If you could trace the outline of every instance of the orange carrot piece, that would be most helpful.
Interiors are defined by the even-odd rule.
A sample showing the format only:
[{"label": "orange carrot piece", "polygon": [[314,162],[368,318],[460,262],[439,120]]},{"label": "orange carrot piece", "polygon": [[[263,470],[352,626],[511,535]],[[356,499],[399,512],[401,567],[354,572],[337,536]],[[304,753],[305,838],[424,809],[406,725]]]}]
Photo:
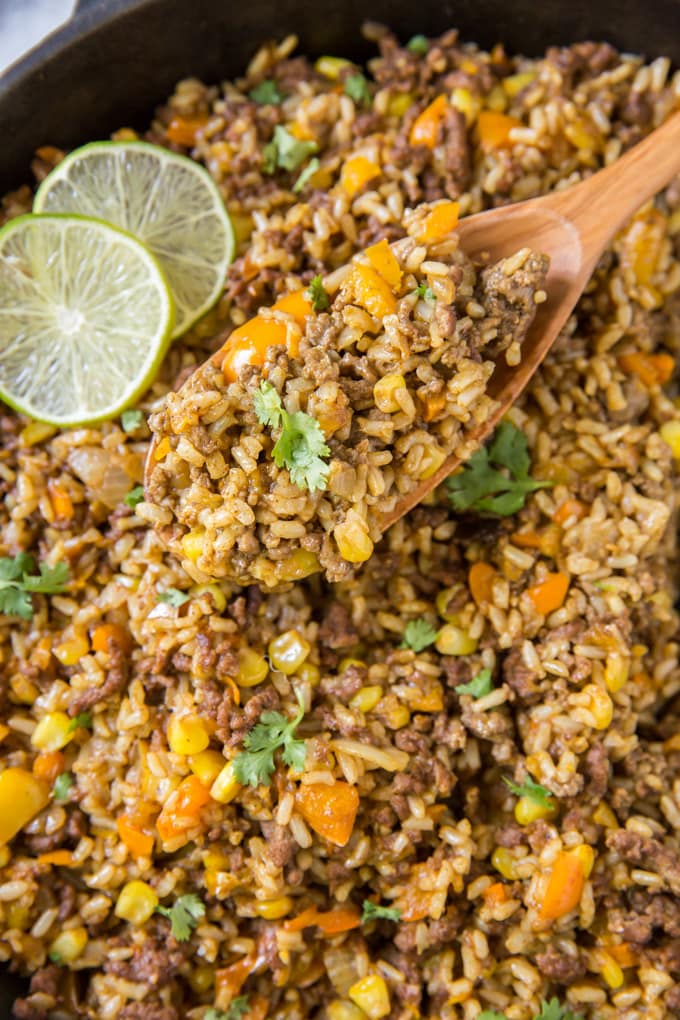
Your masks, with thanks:
[{"label": "orange carrot piece", "polygon": [[319,913],[316,906],[310,906],[295,917],[287,920],[283,922],[283,928],[287,931],[293,932],[300,931],[315,924]]},{"label": "orange carrot piece", "polygon": [[541,548],[542,536],[540,533],[533,531],[528,531],[526,532],[516,532],[511,537],[512,543],[520,547],[533,548]]},{"label": "orange carrot piece", "polygon": [[314,923],[316,924],[324,935],[330,936],[358,928],[361,924],[361,917],[357,910],[352,908],[338,908],[324,913],[319,913]]},{"label": "orange carrot piece", "polygon": [[494,111],[483,111],[479,114],[477,123],[480,143],[484,150],[493,150],[511,145],[510,133],[513,128],[523,126],[522,122],[516,118]]},{"label": "orange carrot piece", "polygon": [[365,254],[374,270],[382,277],[392,290],[397,291],[401,285],[402,277],[402,270],[386,239],[365,249]]},{"label": "orange carrot piece", "polygon": [[577,907],[580,901],[585,883],[585,877],[582,864],[578,857],[568,852],[560,852],[557,856],[551,870],[539,913],[540,921],[550,921],[558,919]]},{"label": "orange carrot piece", "polygon": [[211,800],[209,790],[193,775],[185,778],[165,802],[156,822],[158,832],[164,842],[174,839],[196,824],[201,808]]},{"label": "orange carrot piece", "polygon": [[548,573],[543,580],[527,589],[527,594],[539,614],[546,615],[560,608],[565,600],[569,585],[569,577],[562,573]]},{"label": "orange carrot piece", "polygon": [[130,639],[128,634],[122,626],[114,623],[106,623],[98,626],[93,630],[91,640],[93,651],[100,652],[110,652],[112,644],[123,650],[129,649],[130,643]]},{"label": "orange carrot piece", "polygon": [[552,516],[553,522],[561,525],[572,516],[581,519],[586,516],[588,509],[584,503],[577,499],[571,498],[567,498],[557,509]]},{"label": "orange carrot piece", "polygon": [[32,768],[33,775],[37,778],[43,780],[52,785],[56,779],[65,769],[65,757],[61,751],[42,751],[37,756],[33,763]]},{"label": "orange carrot piece", "polygon": [[185,117],[177,116],[172,119],[166,130],[167,141],[187,147],[193,147],[196,143],[197,134],[204,128],[209,119],[207,115],[201,115],[192,117]]},{"label": "orange carrot piece", "polygon": [[331,786],[320,783],[304,785],[299,788],[296,798],[298,808],[304,819],[317,834],[339,846],[345,846],[350,839],[359,805],[359,795],[355,787],[343,781],[338,781]]},{"label": "orange carrot piece", "polygon": [[422,243],[433,243],[443,239],[454,230],[458,223],[459,217],[459,203],[455,201],[446,201],[435,206],[429,214],[425,217],[419,238]]},{"label": "orange carrot piece", "polygon": [[135,824],[135,820],[126,815],[120,815],[117,819],[117,830],[121,840],[126,846],[130,853],[134,857],[147,857],[151,855],[154,844],[154,837],[147,833],[143,832],[139,825]]},{"label": "orange carrot piece", "polygon": [[416,118],[410,128],[409,139],[410,144],[414,146],[422,145],[434,150],[437,141],[440,127],[448,110],[448,103],[445,95],[440,95],[433,100]]},{"label": "orange carrot piece", "polygon": [[72,501],[68,493],[64,488],[54,481],[48,482],[48,492],[50,500],[55,516],[61,520],[70,520],[74,515],[74,509]]},{"label": "orange carrot piece", "polygon": [[491,602],[493,593],[493,584],[497,573],[492,565],[482,561],[478,561],[470,567],[468,578],[468,582],[472,596],[478,606],[482,606],[486,603]]},{"label": "orange carrot piece", "polygon": [[38,856],[37,860],[38,864],[70,867],[73,863],[73,855],[71,851],[67,850],[57,850],[45,853]]}]

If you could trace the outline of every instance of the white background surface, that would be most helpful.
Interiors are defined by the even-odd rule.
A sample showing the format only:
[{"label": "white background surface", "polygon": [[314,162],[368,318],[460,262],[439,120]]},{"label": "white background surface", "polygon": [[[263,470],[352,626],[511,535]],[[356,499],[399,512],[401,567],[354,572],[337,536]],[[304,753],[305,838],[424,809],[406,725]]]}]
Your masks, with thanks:
[{"label": "white background surface", "polygon": [[0,0],[0,73],[23,53],[37,43],[47,34],[68,19],[73,8],[75,0]]}]

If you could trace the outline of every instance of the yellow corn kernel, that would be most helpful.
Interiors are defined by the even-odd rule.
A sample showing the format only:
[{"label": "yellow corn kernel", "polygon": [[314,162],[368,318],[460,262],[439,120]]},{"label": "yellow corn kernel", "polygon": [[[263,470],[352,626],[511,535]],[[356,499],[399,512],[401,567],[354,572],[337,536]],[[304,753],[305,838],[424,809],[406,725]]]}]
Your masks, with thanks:
[{"label": "yellow corn kernel", "polygon": [[619,827],[617,818],[612,809],[605,802],[601,802],[594,811],[592,815],[592,819],[595,823],[603,826],[607,828],[615,829]]},{"label": "yellow corn kernel", "polygon": [[173,753],[186,756],[195,755],[203,751],[209,746],[210,736],[204,721],[198,716],[194,715],[172,716],[170,720],[167,727],[167,738],[170,749]]},{"label": "yellow corn kernel", "polygon": [[55,647],[54,652],[55,657],[65,666],[71,666],[77,664],[83,656],[87,654],[89,650],[89,641],[85,635],[78,635],[72,639],[61,643]]},{"label": "yellow corn kernel", "polygon": [[462,87],[457,87],[453,89],[450,99],[451,105],[465,116],[466,125],[471,126],[476,120],[481,108],[481,101],[480,97],[472,93],[468,88]]},{"label": "yellow corn kernel", "polygon": [[413,94],[409,92],[403,92],[392,95],[388,101],[387,110],[387,115],[402,118],[413,104]]},{"label": "yellow corn kernel", "polygon": [[188,977],[188,981],[193,991],[200,995],[208,991],[213,985],[215,981],[215,967],[206,964],[191,967]]},{"label": "yellow corn kernel", "polygon": [[590,684],[584,687],[582,693],[587,695],[589,700],[589,710],[593,717],[593,721],[595,728],[599,730],[606,729],[611,723],[613,716],[613,703],[608,693],[602,688],[595,684]]},{"label": "yellow corn kernel", "polygon": [[195,596],[199,597],[204,594],[209,594],[212,598],[215,608],[218,613],[222,613],[226,607],[227,600],[223,591],[217,584],[207,584],[203,585],[194,586],[190,589],[190,593]]},{"label": "yellow corn kernel", "polygon": [[117,900],[114,912],[116,916],[133,924],[138,925],[144,924],[153,914],[159,902],[157,894],[152,887],[145,882],[138,880],[134,880],[127,883],[122,889]]},{"label": "yellow corn kernel", "polygon": [[460,656],[474,653],[478,644],[478,639],[470,637],[469,633],[462,628],[453,624],[447,623],[441,629],[438,634],[435,645],[440,654]]},{"label": "yellow corn kernel", "polygon": [[608,953],[602,951],[597,954],[600,960],[600,967],[599,971],[601,976],[607,985],[614,990],[620,988],[624,982],[624,976],[623,971],[618,962],[611,957]]},{"label": "yellow corn kernel", "polygon": [[349,656],[341,659],[338,668],[338,673],[342,674],[344,671],[353,666],[362,669],[367,668],[366,663],[362,660]]},{"label": "yellow corn kernel", "polygon": [[422,457],[419,468],[418,475],[419,479],[426,479],[432,477],[442,465],[446,459],[446,453],[438,446],[434,444],[424,448]]},{"label": "yellow corn kernel", "polygon": [[31,737],[31,745],[40,751],[56,751],[61,749],[72,739],[74,732],[72,721],[66,713],[58,711],[49,713],[41,718],[34,730]]},{"label": "yellow corn kernel", "polygon": [[46,784],[34,777],[30,772],[18,767],[9,767],[0,773],[0,846],[4,846],[36,815],[45,807],[49,799],[49,790]]},{"label": "yellow corn kernel", "polygon": [[205,530],[200,528],[188,532],[182,539],[182,547],[185,555],[191,562],[196,563],[203,551]]},{"label": "yellow corn kernel", "polygon": [[485,104],[487,108],[496,112],[504,112],[507,107],[507,97],[502,87],[498,84],[495,84],[486,97]]},{"label": "yellow corn kernel", "polygon": [[269,671],[269,667],[264,657],[245,645],[239,650],[238,657],[239,664],[236,679],[237,684],[241,687],[251,687],[256,686],[265,680]]},{"label": "yellow corn kernel", "polygon": [[20,445],[23,447],[30,447],[45,440],[50,438],[56,434],[57,429],[53,426],[37,422],[32,422],[25,426],[22,430],[19,436]]},{"label": "yellow corn kernel", "polygon": [[369,974],[352,985],[348,991],[349,998],[372,1020],[380,1020],[390,1012],[391,1007],[388,987],[383,977],[377,974]]},{"label": "yellow corn kernel", "polygon": [[590,876],[594,865],[595,857],[595,852],[591,846],[586,844],[581,844],[569,852],[580,861],[585,879]]},{"label": "yellow corn kernel", "polygon": [[605,668],[605,684],[609,692],[615,693],[625,686],[629,676],[630,668],[630,659],[615,652],[607,657]]},{"label": "yellow corn kernel", "polygon": [[441,618],[448,622],[456,622],[459,614],[448,612],[448,606],[452,599],[457,593],[459,589],[453,587],[442,589],[437,595],[435,601],[436,608],[438,613]]},{"label": "yellow corn kernel", "polygon": [[528,71],[515,74],[507,77],[502,80],[501,84],[504,91],[508,97],[513,98],[521,91],[534,81],[537,76],[537,72],[533,71]]},{"label": "yellow corn kernel", "polygon": [[383,688],[378,685],[370,685],[362,688],[350,699],[350,706],[364,713],[370,712],[376,706],[383,696]]},{"label": "yellow corn kernel", "polygon": [[0,868],[5,867],[9,862],[11,858],[11,852],[9,847],[5,846],[0,847]]},{"label": "yellow corn kernel", "polygon": [[295,676],[303,683],[307,683],[310,687],[314,688],[319,685],[321,675],[319,667],[312,663],[304,662],[296,672]]},{"label": "yellow corn kernel", "polygon": [[214,781],[210,791],[210,796],[215,800],[223,804],[229,803],[237,796],[241,789],[241,786],[235,777],[233,763],[230,761],[225,764]]},{"label": "yellow corn kernel", "polygon": [[347,514],[345,520],[334,528],[333,534],[342,558],[352,563],[362,563],[369,559],[373,551],[374,545],[368,533],[367,526],[365,522],[357,512],[350,510]]},{"label": "yellow corn kernel", "polygon": [[227,871],[230,866],[230,859],[228,855],[222,852],[214,850],[209,850],[204,853],[203,858],[204,867],[209,870],[216,871]]},{"label": "yellow corn kernel", "polygon": [[498,846],[493,852],[491,858],[491,862],[494,868],[505,878],[509,880],[514,880],[517,878],[516,865],[516,860],[507,848]]},{"label": "yellow corn kernel", "polygon": [[77,959],[83,952],[88,942],[88,934],[85,927],[80,926],[60,933],[51,943],[48,952],[49,957],[56,962],[70,963]]},{"label": "yellow corn kernel", "polygon": [[297,671],[307,658],[311,650],[311,644],[296,630],[289,630],[270,641],[268,648],[269,657],[273,667],[287,675],[291,675]]},{"label": "yellow corn kernel", "polygon": [[276,564],[276,577],[279,582],[286,582],[300,580],[320,571],[320,563],[315,553],[302,549],[298,549]]},{"label": "yellow corn kernel", "polygon": [[189,764],[192,771],[203,785],[207,786],[213,783],[221,771],[225,764],[225,760],[222,754],[215,750],[204,750],[196,754],[193,754],[189,759]]},{"label": "yellow corn kernel", "polygon": [[340,73],[342,69],[351,66],[351,62],[344,58],[329,56],[322,56],[316,61],[314,66],[316,71],[329,79],[334,81],[338,80]]},{"label": "yellow corn kernel", "polygon": [[22,931],[29,927],[30,921],[30,911],[29,907],[19,902],[13,902],[5,905],[5,922],[3,926],[7,930],[15,929]]},{"label": "yellow corn kernel", "polygon": [[516,821],[521,825],[528,825],[537,820],[548,817],[555,811],[554,806],[549,805],[542,805],[532,798],[527,796],[521,796],[515,804],[514,813]]},{"label": "yellow corn kernel", "polygon": [[34,683],[22,674],[14,674],[10,680],[10,686],[14,699],[22,704],[33,705],[39,696],[40,692]]},{"label": "yellow corn kernel", "polygon": [[376,382],[373,388],[373,394],[375,403],[378,409],[385,413],[393,413],[400,410],[400,405],[396,397],[397,392],[405,388],[406,384],[403,374],[392,373],[383,377]]},{"label": "yellow corn kernel", "polygon": [[277,920],[286,916],[290,911],[293,905],[293,900],[288,896],[282,896],[272,900],[264,901],[255,903],[254,908],[255,913],[260,917],[267,920]]},{"label": "yellow corn kernel", "polygon": [[390,729],[397,730],[402,728],[410,723],[411,713],[407,706],[399,704],[392,707],[387,708],[383,714],[384,722]]},{"label": "yellow corn kernel", "polygon": [[673,456],[676,460],[680,460],[680,420],[676,419],[667,422],[662,425],[659,431],[662,439],[671,449]]}]

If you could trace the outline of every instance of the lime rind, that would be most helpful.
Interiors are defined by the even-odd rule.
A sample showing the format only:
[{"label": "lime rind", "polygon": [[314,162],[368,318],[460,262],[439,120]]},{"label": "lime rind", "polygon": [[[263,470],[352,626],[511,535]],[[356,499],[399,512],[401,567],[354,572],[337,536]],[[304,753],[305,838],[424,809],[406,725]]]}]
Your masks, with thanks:
[{"label": "lime rind", "polygon": [[203,167],[188,158],[147,142],[93,142],[70,153],[52,171],[38,188],[33,211],[83,214],[108,222],[125,230],[147,246],[159,261],[175,299],[176,322],[173,338],[182,335],[215,304],[222,292],[227,269],[235,254],[233,229],[217,185]]},{"label": "lime rind", "polygon": [[0,231],[0,398],[12,408],[37,420],[62,427],[96,423],[117,416],[149,387],[171,340],[175,312],[171,293],[156,258],[136,239],[117,227],[89,217],[48,214],[22,216],[9,221]]}]

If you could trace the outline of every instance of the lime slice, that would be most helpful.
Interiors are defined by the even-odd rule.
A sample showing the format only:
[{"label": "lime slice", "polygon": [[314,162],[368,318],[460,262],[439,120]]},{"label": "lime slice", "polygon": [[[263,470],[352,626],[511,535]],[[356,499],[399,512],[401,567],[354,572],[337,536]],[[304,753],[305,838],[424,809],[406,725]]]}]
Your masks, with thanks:
[{"label": "lime slice", "polygon": [[35,419],[59,426],[81,425],[115,417],[148,387],[168,346],[174,322],[172,297],[157,261],[142,244],[116,227],[84,217],[53,215],[26,215],[10,221],[0,231],[0,398],[15,409]]},{"label": "lime slice", "polygon": [[35,197],[34,212],[75,213],[97,218],[126,230],[147,246],[159,261],[172,291],[176,310],[174,337],[181,335],[216,302],[222,292],[227,268],[233,257],[234,247],[233,230],[217,186],[204,168],[191,160],[154,145],[142,142],[96,142],[71,152],[43,181]]}]

